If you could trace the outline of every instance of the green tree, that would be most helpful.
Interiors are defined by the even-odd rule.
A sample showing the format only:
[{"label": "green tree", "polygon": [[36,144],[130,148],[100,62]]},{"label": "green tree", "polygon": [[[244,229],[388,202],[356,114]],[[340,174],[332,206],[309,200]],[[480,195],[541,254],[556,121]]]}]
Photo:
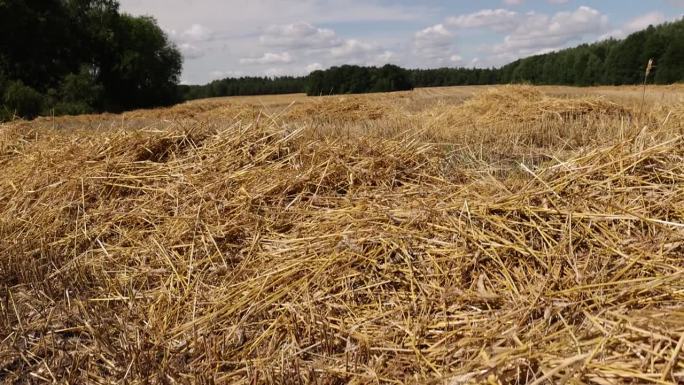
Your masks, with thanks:
[{"label": "green tree", "polygon": [[6,118],[14,115],[28,118],[32,118],[38,115],[42,112],[44,105],[44,98],[40,93],[31,87],[24,84],[21,80],[9,82],[6,88],[3,97],[4,114]]},{"label": "green tree", "polygon": [[80,55],[77,36],[75,31],[79,26],[71,23],[62,0],[1,0],[0,5],[0,61],[10,79],[20,80],[25,84],[39,90],[43,88],[57,85],[63,75],[77,69]]},{"label": "green tree", "polygon": [[180,53],[151,17],[135,17],[127,15],[122,15],[116,31],[116,56],[110,61],[104,61],[100,63],[100,79],[105,88],[106,106],[111,109],[126,109],[171,104],[179,100],[177,87],[182,66],[182,59]]},{"label": "green tree", "polygon": [[655,63],[657,69],[655,77],[656,84],[669,84],[684,81],[684,39],[675,39],[675,41],[671,41],[667,50],[660,60]]},{"label": "green tree", "polygon": [[589,86],[599,84],[601,80],[603,72],[603,64],[598,56],[592,53],[588,58],[585,68],[580,81],[581,85]]},{"label": "green tree", "polygon": [[[169,104],[178,100],[178,79],[182,63],[181,55],[151,18],[139,18],[120,14],[118,2],[114,0],[0,0],[0,71],[9,82],[13,82],[12,94],[27,102],[37,93],[41,94],[46,111],[72,113],[105,109],[116,110]],[[7,112],[15,106],[5,106]]]},{"label": "green tree", "polygon": [[103,86],[97,83],[93,69],[83,66],[80,72],[76,74],[70,74],[65,77],[61,83],[57,102],[54,108],[56,114],[77,114],[90,113],[99,109],[104,90]]}]

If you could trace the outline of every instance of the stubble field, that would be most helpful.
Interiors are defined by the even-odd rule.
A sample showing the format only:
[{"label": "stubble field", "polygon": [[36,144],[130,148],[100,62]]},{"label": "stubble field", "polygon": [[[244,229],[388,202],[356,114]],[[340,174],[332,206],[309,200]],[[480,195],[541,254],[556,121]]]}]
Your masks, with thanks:
[{"label": "stubble field", "polygon": [[649,87],[643,103],[641,87],[590,88],[505,86],[422,89],[400,93],[309,98],[299,95],[230,98],[196,101],[166,109],[88,116],[49,118],[0,124],[0,384],[56,383],[189,384],[556,384],[682,383],[684,374],[684,86]]}]

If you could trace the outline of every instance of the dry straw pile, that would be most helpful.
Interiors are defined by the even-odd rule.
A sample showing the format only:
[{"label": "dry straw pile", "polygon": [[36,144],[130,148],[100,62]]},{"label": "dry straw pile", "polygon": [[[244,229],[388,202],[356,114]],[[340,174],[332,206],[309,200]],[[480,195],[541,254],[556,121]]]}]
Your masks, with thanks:
[{"label": "dry straw pile", "polygon": [[424,142],[411,135],[311,138],[306,124],[285,129],[277,119],[265,119],[259,124],[239,119],[230,124],[188,120],[167,123],[164,130],[61,131],[31,123],[14,123],[0,129],[0,383],[108,383],[365,384],[390,383],[427,384],[590,384],[641,383],[674,384],[684,380],[684,139],[679,125],[650,126],[536,167],[518,163],[515,172],[502,179],[475,170],[444,147]]},{"label": "dry straw pile", "polygon": [[433,116],[437,121],[454,126],[505,124],[535,122],[553,120],[561,121],[576,120],[590,120],[601,119],[607,116],[620,116],[631,115],[629,109],[600,97],[562,98],[549,96],[533,86],[506,86],[490,89],[477,95],[464,103],[454,108],[447,108],[439,106],[432,110],[427,112],[428,116]]},{"label": "dry straw pile", "polygon": [[396,111],[386,104],[376,102],[367,97],[351,96],[345,96],[343,97],[323,97],[316,101],[296,104],[286,115],[286,119],[310,121],[329,123],[342,123],[364,121],[373,121],[381,119]]}]

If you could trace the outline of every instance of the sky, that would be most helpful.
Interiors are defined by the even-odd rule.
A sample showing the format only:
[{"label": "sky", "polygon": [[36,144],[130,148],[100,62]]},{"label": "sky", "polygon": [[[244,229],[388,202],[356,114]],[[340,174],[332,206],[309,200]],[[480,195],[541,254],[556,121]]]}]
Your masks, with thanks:
[{"label": "sky", "polygon": [[446,66],[481,67],[500,66],[521,57],[547,52],[612,37],[621,38],[632,32],[657,24],[681,18],[684,11],[684,0],[484,0],[480,1],[450,0],[395,1],[379,0],[120,0],[121,11],[132,14],[153,16],[184,55],[184,67],[181,80],[183,84],[202,84],[220,78],[254,75],[263,76],[304,75],[314,70],[342,64],[379,65],[390,63],[409,68],[434,68]]}]

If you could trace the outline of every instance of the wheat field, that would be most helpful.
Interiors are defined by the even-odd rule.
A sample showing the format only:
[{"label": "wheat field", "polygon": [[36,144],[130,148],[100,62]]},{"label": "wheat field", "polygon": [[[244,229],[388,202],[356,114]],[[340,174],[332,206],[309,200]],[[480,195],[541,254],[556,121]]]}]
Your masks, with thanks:
[{"label": "wheat field", "polygon": [[684,377],[684,86],[648,87],[644,104],[640,87],[600,87],[594,88],[504,86],[419,89],[411,92],[307,98],[304,94],[200,100],[165,109],[11,122],[0,126],[0,383],[5,384],[611,384],[678,384]]}]

